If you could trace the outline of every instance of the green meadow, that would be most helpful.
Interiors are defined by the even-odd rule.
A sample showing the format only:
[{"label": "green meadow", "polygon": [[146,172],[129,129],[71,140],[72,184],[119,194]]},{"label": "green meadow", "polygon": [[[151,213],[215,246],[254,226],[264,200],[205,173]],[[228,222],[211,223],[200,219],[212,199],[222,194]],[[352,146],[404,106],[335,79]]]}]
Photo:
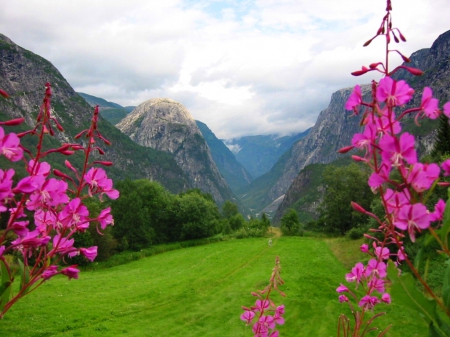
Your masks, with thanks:
[{"label": "green meadow", "polygon": [[[62,277],[56,277],[17,303],[0,322],[0,336],[36,337],[41,336],[185,336],[252,336],[251,328],[239,319],[242,312],[241,305],[252,306],[255,299],[250,292],[264,288],[268,282],[276,257],[280,257],[283,278],[285,282],[281,289],[287,294],[285,298],[275,293],[272,298],[277,305],[284,303],[286,324],[279,328],[281,336],[336,336],[337,319],[340,313],[350,314],[347,304],[340,304],[335,290],[339,283],[345,283],[344,276],[348,271],[336,256],[337,244],[322,239],[297,237],[282,237],[274,239],[272,247],[268,247],[266,238],[232,240],[171,251],[107,269],[81,272],[80,279],[70,281]],[[376,326],[384,327],[392,322],[393,326],[388,336],[423,336],[427,334],[427,327],[419,317],[405,308],[399,302],[385,307],[388,314],[377,321]]]}]

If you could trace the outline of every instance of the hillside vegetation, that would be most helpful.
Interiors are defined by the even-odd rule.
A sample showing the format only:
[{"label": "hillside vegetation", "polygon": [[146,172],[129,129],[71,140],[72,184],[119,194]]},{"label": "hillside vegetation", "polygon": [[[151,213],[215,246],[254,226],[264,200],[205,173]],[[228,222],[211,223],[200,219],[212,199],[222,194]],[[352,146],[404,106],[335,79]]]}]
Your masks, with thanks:
[{"label": "hillside vegetation", "polygon": [[[64,278],[55,278],[16,304],[0,323],[0,337],[17,336],[170,336],[251,336],[251,328],[246,326],[239,318],[242,305],[252,306],[255,299],[250,293],[263,287],[267,284],[276,256],[280,257],[285,284],[281,289],[287,294],[285,298],[275,294],[271,297],[278,304],[284,304],[286,308],[286,324],[280,327],[280,336],[335,336],[338,313],[343,312],[349,315],[347,306],[339,303],[335,289],[343,281],[346,270],[323,240],[311,238],[283,237],[274,239],[272,248],[267,245],[267,239],[261,238],[229,241],[173,251],[112,268],[82,273],[79,280],[68,281]],[[425,336],[426,327],[422,320],[397,303],[385,307],[389,312],[389,320],[378,320],[378,326],[385,327],[390,322],[395,322],[389,336]]]}]

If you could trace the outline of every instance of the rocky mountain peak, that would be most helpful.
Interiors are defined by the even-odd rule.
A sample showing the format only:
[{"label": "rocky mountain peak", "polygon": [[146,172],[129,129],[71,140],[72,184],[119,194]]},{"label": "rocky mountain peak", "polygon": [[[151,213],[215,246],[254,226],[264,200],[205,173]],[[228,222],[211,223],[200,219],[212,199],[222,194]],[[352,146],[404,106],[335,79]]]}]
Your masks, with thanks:
[{"label": "rocky mountain peak", "polygon": [[194,187],[198,188],[209,193],[220,203],[233,198],[230,189],[218,169],[212,158],[210,150],[195,121],[188,110],[181,104],[171,99],[165,98],[153,98],[139,105],[116,126],[138,144],[172,154],[176,162],[188,176],[193,183]]}]

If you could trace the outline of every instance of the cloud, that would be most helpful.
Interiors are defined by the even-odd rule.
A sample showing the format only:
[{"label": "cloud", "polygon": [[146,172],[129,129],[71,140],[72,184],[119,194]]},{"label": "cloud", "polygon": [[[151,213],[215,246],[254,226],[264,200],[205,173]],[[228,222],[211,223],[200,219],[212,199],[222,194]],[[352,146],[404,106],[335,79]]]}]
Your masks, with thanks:
[{"label": "cloud", "polygon": [[[24,0],[18,1],[0,0],[0,31],[21,46],[43,56],[55,65],[75,89],[125,106],[136,105],[154,97],[171,97],[187,107],[195,119],[205,122],[219,138],[231,138],[245,135],[268,134],[286,134],[300,132],[313,125],[319,112],[326,108],[333,92],[360,82],[369,83],[373,74],[357,78],[351,77],[350,72],[383,58],[383,43],[380,38],[364,49],[362,44],[375,34],[384,13],[385,2],[368,0],[316,1],[298,0],[99,0],[94,1]],[[449,28],[450,7],[447,0],[399,0],[394,2],[393,20],[408,39],[408,43],[399,45],[399,49],[407,56],[418,49],[430,47],[433,41]]]}]

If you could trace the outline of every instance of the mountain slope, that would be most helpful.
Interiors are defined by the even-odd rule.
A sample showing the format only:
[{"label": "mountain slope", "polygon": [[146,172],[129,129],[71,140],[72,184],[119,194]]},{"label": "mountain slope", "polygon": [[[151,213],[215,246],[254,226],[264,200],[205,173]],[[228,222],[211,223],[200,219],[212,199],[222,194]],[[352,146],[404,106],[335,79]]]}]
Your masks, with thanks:
[{"label": "mountain slope", "polygon": [[226,180],[232,191],[236,193],[238,189],[248,186],[253,179],[244,167],[238,162],[233,154],[223,142],[217,138],[211,130],[207,126],[207,125],[199,121],[195,121],[210,149],[212,157],[222,175]]},{"label": "mountain slope", "polygon": [[[406,65],[424,70],[423,76],[416,77],[405,71],[398,72],[395,76],[396,80],[405,79],[416,91],[413,99],[405,108],[420,106],[423,87],[427,86],[432,88],[434,96],[440,100],[441,106],[450,99],[450,30],[439,36],[430,48],[420,50],[410,55],[411,62]],[[292,158],[290,162],[291,168],[287,167],[282,178],[271,190],[273,198],[290,180],[295,169],[302,169],[310,163],[327,163],[343,155],[333,154],[319,157],[312,148],[308,148],[308,143],[299,142],[295,151],[296,158]],[[301,172],[294,179],[287,192],[274,218],[278,221],[288,208],[293,207],[300,211],[308,209],[310,216],[314,216],[315,208],[318,204],[309,202],[311,207],[298,202],[301,195],[307,194],[310,186],[306,179],[305,172]],[[403,129],[415,135],[418,141],[418,149],[420,155],[430,153],[434,139],[438,122],[426,119],[420,121],[421,126],[417,128],[412,117],[404,121]],[[351,88],[339,95],[343,99],[332,98],[329,108],[321,113],[312,134],[330,133],[330,128],[325,121],[334,118],[332,114],[348,115],[348,112],[343,111],[343,105],[340,109],[337,103],[342,103],[342,99],[346,101]],[[337,129],[341,128],[346,133],[352,135],[360,130],[359,126],[353,121],[343,118],[340,125],[334,125]],[[329,142],[336,143],[333,150],[350,144],[348,137],[337,135],[333,137],[323,138]],[[317,142],[317,146],[324,147],[323,142]],[[363,89],[368,92],[368,85]]]},{"label": "mountain slope", "polygon": [[[57,138],[50,141],[54,144],[68,141],[73,142],[73,136],[88,126],[92,117],[93,109],[73,89],[60,73],[50,62],[39,56],[14,44],[9,38],[0,33],[0,87],[11,95],[11,100],[0,100],[0,119],[24,117],[27,125],[21,128],[30,129],[33,125],[43,98],[45,82],[50,82],[53,90],[52,103],[53,113],[65,128],[65,132],[57,134]],[[115,165],[106,169],[113,179],[134,178],[146,178],[159,181],[167,188],[173,192],[178,192],[191,187],[184,173],[170,155],[162,152],[140,146],[134,143],[100,116],[99,127],[103,135],[112,142],[112,146],[103,146],[106,153],[103,159],[113,161]],[[30,137],[26,136],[22,140],[26,143]],[[77,160],[77,156],[68,158],[72,160]]]},{"label": "mountain slope", "polygon": [[194,187],[211,194],[216,201],[220,204],[227,200],[234,200],[233,195],[225,180],[220,174],[213,160],[208,146],[205,140],[191,115],[185,107],[176,101],[166,98],[155,98],[142,103],[120,122],[117,126],[121,131],[129,136],[134,142],[147,147],[172,154],[178,164],[186,174]]},{"label": "mountain slope", "polygon": [[[98,97],[79,92],[77,93],[85,99],[87,103],[94,107],[98,104],[99,108],[100,114],[112,124],[114,125],[120,122],[130,112],[135,108],[133,107],[129,107],[125,108],[120,105],[116,103],[110,102]],[[129,108],[133,108],[130,111]]]}]

